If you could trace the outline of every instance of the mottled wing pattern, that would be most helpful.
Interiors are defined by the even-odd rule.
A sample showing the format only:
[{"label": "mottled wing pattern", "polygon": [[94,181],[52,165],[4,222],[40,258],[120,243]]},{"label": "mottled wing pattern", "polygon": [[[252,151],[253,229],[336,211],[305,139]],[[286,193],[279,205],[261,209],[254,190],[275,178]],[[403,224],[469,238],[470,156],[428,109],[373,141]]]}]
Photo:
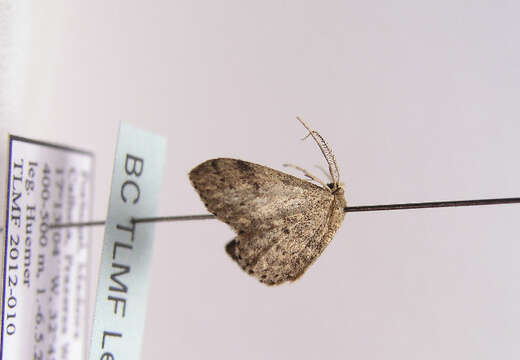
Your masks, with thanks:
[{"label": "mottled wing pattern", "polygon": [[208,210],[219,219],[228,224],[237,232],[237,237],[226,246],[226,250],[237,263],[247,272],[267,284],[277,284],[298,278],[305,270],[321,253],[332,238],[344,217],[343,208],[345,204],[343,193],[339,197],[322,188],[302,179],[259,165],[240,160],[220,158],[209,160],[199,165],[190,172],[190,179]]}]

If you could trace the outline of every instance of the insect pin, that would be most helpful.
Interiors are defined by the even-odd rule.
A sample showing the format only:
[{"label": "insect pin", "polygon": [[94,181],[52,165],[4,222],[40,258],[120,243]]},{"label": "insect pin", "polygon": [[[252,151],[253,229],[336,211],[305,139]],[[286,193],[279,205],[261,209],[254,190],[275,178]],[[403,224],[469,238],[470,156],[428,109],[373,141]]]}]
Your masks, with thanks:
[{"label": "insect pin", "polygon": [[306,177],[318,184],[257,164],[236,159],[220,158],[205,161],[190,171],[189,178],[207,209],[236,232],[236,237],[226,245],[226,251],[241,268],[264,284],[275,285],[298,279],[325,249],[340,226],[345,216],[346,201],[343,186],[339,180],[339,172],[335,157],[327,143],[320,134],[313,130],[301,119],[296,117],[309,132],[304,139],[310,136],[315,140],[327,162],[332,182],[327,184],[300,167],[288,164],[283,164],[302,171]]}]

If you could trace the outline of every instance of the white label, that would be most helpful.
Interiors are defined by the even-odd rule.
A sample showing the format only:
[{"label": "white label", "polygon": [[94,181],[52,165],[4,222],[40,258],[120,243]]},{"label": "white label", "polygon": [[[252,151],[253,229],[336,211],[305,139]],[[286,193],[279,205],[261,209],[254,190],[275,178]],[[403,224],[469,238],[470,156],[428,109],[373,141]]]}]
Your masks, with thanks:
[{"label": "white label", "polygon": [[92,169],[94,160],[92,154],[64,147],[11,136],[9,140],[10,145],[5,237],[2,310],[1,360],[20,359],[84,359],[86,354],[88,295],[88,261],[90,238],[90,230],[84,227],[75,227],[63,229],[51,229],[48,225],[56,223],[83,222],[90,220],[92,200]]},{"label": "white label", "polygon": [[165,139],[122,123],[116,152],[107,220],[99,276],[96,300],[96,307],[91,341],[90,360],[139,359],[148,297],[149,273],[151,263],[154,233],[154,225],[150,223],[144,224],[132,224],[131,218],[155,216],[158,204],[166,147]]}]

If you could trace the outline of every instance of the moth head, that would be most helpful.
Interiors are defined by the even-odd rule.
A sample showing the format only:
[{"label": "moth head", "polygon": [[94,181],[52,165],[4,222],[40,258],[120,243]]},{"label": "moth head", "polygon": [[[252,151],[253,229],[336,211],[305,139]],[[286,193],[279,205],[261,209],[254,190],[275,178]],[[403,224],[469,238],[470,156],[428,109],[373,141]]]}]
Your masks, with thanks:
[{"label": "moth head", "polygon": [[332,194],[336,194],[338,192],[342,192],[343,190],[344,184],[342,183],[329,183],[328,182],[327,187]]}]

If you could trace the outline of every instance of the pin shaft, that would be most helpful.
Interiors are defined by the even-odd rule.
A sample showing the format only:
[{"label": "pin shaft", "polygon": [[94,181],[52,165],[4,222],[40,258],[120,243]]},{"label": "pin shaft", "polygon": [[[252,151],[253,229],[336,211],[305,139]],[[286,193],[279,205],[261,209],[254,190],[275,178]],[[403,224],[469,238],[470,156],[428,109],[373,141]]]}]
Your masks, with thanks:
[{"label": "pin shaft", "polygon": [[[520,196],[513,198],[502,198],[488,199],[466,200],[451,201],[429,202],[409,203],[374,205],[352,206],[348,206],[344,208],[344,212],[357,212],[380,211],[397,210],[416,209],[429,208],[450,207],[473,206],[494,205],[520,203]],[[200,220],[213,219],[217,216],[210,214],[202,214],[200,215],[168,216],[160,217],[154,217],[136,218],[132,219],[132,223],[143,223],[158,222],[179,221]],[[92,221],[88,222],[83,222],[56,224],[50,225],[50,228],[59,228],[106,225],[106,221]]]},{"label": "pin shaft", "polygon": [[505,204],[520,203],[520,198],[497,198],[495,199],[485,199],[469,200],[449,201],[431,202],[409,203],[379,205],[370,205],[345,207],[345,212],[353,212],[376,211],[399,210],[412,209],[429,208],[450,207],[473,206],[492,205]]}]

